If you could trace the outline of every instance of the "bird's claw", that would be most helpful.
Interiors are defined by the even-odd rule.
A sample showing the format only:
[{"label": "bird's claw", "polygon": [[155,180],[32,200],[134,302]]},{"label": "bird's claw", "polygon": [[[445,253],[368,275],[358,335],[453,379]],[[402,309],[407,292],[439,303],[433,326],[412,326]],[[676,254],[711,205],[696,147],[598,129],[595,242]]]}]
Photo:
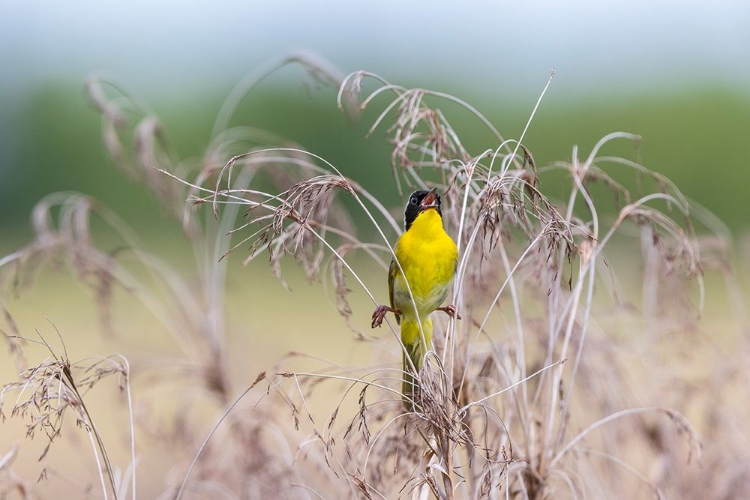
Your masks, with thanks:
[{"label": "bird's claw", "polygon": [[445,312],[449,316],[458,320],[462,319],[461,315],[458,313],[455,306],[451,304],[447,306],[439,308],[437,309]]},{"label": "bird's claw", "polygon": [[397,312],[389,306],[381,305],[374,310],[372,317],[371,328],[380,327],[385,317],[388,312]]}]

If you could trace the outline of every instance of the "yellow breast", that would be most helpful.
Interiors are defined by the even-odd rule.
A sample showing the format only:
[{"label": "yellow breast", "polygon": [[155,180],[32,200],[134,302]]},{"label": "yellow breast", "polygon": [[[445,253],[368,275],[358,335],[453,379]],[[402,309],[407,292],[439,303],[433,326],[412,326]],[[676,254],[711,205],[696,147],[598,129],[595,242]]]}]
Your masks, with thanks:
[{"label": "yellow breast", "polygon": [[405,275],[396,269],[393,284],[393,306],[401,311],[405,320],[415,320],[417,315],[407,289],[405,277],[413,294],[419,318],[424,319],[443,303],[449,291],[457,265],[457,248],[453,240],[444,230],[441,217],[437,210],[430,209],[419,214],[409,229],[399,239],[394,250],[397,259]]}]

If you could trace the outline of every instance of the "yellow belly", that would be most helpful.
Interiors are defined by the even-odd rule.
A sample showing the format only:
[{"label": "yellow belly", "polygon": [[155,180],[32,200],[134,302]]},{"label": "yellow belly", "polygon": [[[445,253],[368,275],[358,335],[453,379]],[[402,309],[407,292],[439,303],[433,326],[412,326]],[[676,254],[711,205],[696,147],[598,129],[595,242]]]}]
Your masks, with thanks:
[{"label": "yellow belly", "polygon": [[[418,216],[408,231],[400,237],[394,250],[403,273],[397,268],[394,275],[392,297],[393,307],[402,312],[402,321],[412,321],[421,322],[426,320],[428,316],[444,302],[451,287],[457,264],[457,249],[455,243],[444,231],[441,218],[436,210],[428,210]],[[409,294],[409,288],[414,298],[413,303]]]}]

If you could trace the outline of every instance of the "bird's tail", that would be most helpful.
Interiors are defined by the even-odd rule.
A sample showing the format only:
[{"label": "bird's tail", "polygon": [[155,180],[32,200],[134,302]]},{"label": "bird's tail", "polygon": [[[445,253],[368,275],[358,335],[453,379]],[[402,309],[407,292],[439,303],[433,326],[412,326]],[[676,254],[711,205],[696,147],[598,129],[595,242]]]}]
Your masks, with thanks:
[{"label": "bird's tail", "polygon": [[422,366],[423,360],[426,353],[431,342],[432,330],[432,322],[429,317],[422,321],[422,330],[416,321],[401,320],[401,339],[405,348],[403,354],[403,372],[402,395],[405,408],[409,411],[414,411],[419,398],[419,388],[418,373]]}]

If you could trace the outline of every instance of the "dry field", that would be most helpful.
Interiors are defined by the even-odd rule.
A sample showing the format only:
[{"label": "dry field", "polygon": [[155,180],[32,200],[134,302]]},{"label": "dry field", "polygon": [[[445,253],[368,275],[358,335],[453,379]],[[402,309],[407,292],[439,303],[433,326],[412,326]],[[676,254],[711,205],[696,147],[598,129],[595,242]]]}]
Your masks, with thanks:
[{"label": "dry field", "polygon": [[[750,497],[748,326],[733,241],[721,221],[683,196],[677,185],[633,159],[607,155],[611,142],[640,140],[627,132],[607,133],[591,151],[574,151],[570,159],[538,166],[521,138],[507,139],[472,106],[442,92],[399,87],[365,71],[345,76],[316,56],[302,53],[278,60],[240,82],[218,114],[209,146],[201,159],[179,159],[159,121],[143,103],[110,82],[94,78],[87,82],[88,97],[102,116],[102,141],[117,169],[149,189],[186,238],[150,247],[100,200],[74,193],[54,193],[39,202],[33,214],[34,240],[0,260],[3,344],[0,452],[0,498],[440,498],[698,498],[729,499]],[[451,297],[463,319],[435,315],[436,337],[419,376],[420,400],[412,413],[401,402],[400,341],[395,321],[374,332],[368,325],[373,308],[386,300],[386,271],[401,224],[401,207],[384,207],[365,187],[340,174],[336,166],[288,139],[249,127],[229,126],[234,108],[268,73],[288,64],[301,66],[310,78],[339,89],[338,106],[351,120],[375,109],[372,131],[385,134],[394,148],[381,176],[405,197],[415,188],[439,186],[446,227],[459,246],[460,263]],[[495,140],[482,150],[468,151],[444,106],[482,124]]]}]

